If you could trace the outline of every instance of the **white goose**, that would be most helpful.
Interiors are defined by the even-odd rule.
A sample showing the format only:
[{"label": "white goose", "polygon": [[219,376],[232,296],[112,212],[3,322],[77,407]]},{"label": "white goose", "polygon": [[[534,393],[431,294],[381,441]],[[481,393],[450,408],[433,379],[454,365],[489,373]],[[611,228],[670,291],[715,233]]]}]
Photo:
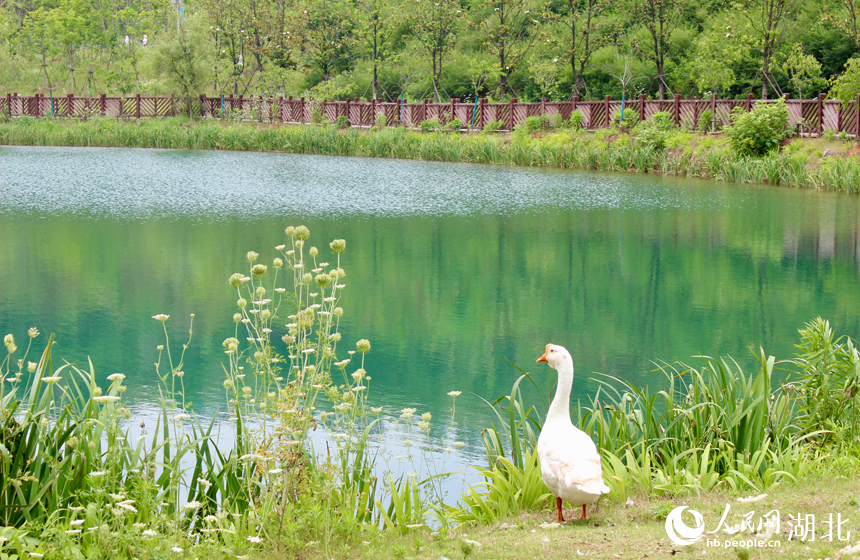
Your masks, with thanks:
[{"label": "white goose", "polygon": [[558,521],[563,523],[562,500],[576,506],[582,505],[582,519],[586,519],[586,504],[594,504],[601,495],[610,491],[603,481],[602,476],[601,458],[593,441],[587,434],[572,425],[569,403],[574,371],[571,355],[564,347],[547,343],[545,353],[536,361],[546,363],[558,372],[558,386],[539,437],[537,448],[544,482],[555,498],[558,511]]}]

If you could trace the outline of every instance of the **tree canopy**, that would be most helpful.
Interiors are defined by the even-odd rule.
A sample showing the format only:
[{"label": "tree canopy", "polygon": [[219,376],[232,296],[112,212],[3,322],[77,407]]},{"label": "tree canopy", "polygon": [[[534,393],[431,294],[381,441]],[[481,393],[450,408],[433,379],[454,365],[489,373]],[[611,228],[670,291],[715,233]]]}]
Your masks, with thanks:
[{"label": "tree canopy", "polygon": [[[835,86],[833,94],[847,95],[847,78],[840,80],[851,59],[860,56],[857,1],[791,0],[620,0],[210,0],[0,0],[0,82],[9,93],[144,94],[177,94],[186,98],[200,94],[287,96],[328,99],[358,96],[367,99],[475,98],[536,100],[633,96],[744,97],[750,93],[771,99],[785,94],[810,98]],[[623,65],[625,80],[618,79],[618,66]]]}]

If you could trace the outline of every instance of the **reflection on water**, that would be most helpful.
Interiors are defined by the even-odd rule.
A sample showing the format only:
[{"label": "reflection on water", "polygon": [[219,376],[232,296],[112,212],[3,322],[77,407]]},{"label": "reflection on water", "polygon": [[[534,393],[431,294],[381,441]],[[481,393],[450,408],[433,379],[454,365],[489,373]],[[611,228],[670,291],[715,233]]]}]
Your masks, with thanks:
[{"label": "reflection on water", "polygon": [[490,401],[507,391],[518,374],[509,361],[533,372],[546,400],[554,383],[553,371],[533,362],[548,341],[569,347],[576,363],[574,399],[593,392],[597,383],[590,373],[599,371],[643,383],[663,383],[651,360],[690,360],[691,355],[730,353],[752,368],[749,344],[781,357],[791,356],[797,328],[817,314],[831,319],[838,332],[858,335],[860,298],[860,198],[843,195],[687,181],[649,176],[597,174],[425,162],[265,154],[112,149],[0,148],[0,331],[22,336],[30,325],[59,335],[55,355],[83,364],[90,355],[101,374],[126,373],[131,403],[143,411],[154,402],[153,363],[162,335],[151,315],[168,312],[174,344],[185,340],[188,314],[196,313],[194,339],[187,355],[185,383],[198,410],[211,413],[223,400],[220,341],[232,334],[233,293],[225,282],[232,272],[243,270],[245,252],[255,250],[270,263],[286,225],[304,223],[312,229],[311,243],[325,249],[332,238],[347,238],[344,342],[368,337],[374,345],[366,366],[373,379],[371,397],[393,418],[403,406],[434,413],[434,435],[447,437],[451,390],[460,390],[453,437],[479,449],[479,428],[491,420],[479,396]]}]

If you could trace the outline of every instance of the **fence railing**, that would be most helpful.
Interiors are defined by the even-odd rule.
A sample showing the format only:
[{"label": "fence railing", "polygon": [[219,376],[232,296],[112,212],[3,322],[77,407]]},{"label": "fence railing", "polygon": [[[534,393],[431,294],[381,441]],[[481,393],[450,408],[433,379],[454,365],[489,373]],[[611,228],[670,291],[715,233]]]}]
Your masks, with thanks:
[{"label": "fence railing", "polygon": [[[760,103],[773,103],[773,100],[755,100],[751,94],[742,100],[704,99],[682,99],[680,95],[668,100],[647,100],[644,95],[637,99],[622,101],[607,96],[600,101],[583,101],[576,98],[568,102],[551,102],[544,98],[539,102],[519,102],[516,98],[504,103],[490,103],[484,98],[469,103],[456,99],[443,103],[434,103],[428,100],[416,103],[348,100],[332,101],[253,97],[208,97],[204,95],[192,99],[191,112],[196,117],[219,117],[263,122],[293,124],[320,122],[336,122],[339,117],[346,117],[352,126],[367,127],[378,123],[378,116],[384,115],[387,126],[417,127],[425,120],[436,119],[444,124],[458,118],[464,127],[481,130],[495,120],[499,130],[509,130],[533,116],[558,114],[566,121],[576,110],[583,114],[582,126],[591,130],[609,127],[623,110],[633,111],[647,119],[659,111],[670,112],[677,127],[702,128],[700,124],[721,128],[730,124],[730,114],[736,106],[748,111]],[[16,117],[86,118],[99,115],[127,119],[153,118],[189,114],[186,100],[173,97],[134,96],[128,97],[77,97],[71,94],[61,97],[47,97],[41,94],[23,96],[13,93],[0,98],[0,113]],[[826,131],[843,132],[860,138],[860,94],[845,106],[839,101],[826,99],[826,94],[813,99],[786,99],[792,125],[800,124],[807,133],[820,134]],[[711,123],[699,123],[709,110]]]}]

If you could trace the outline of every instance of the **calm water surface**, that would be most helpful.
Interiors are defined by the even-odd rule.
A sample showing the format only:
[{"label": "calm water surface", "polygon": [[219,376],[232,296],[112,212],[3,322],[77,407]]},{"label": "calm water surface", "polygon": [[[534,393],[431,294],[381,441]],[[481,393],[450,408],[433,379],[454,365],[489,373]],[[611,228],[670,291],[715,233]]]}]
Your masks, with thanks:
[{"label": "calm water surface", "polygon": [[[140,414],[153,409],[155,347],[164,341],[154,313],[168,313],[174,341],[187,336],[187,315],[196,313],[194,338],[186,362],[186,385],[197,410],[211,415],[223,401],[222,340],[232,334],[235,294],[226,283],[231,272],[246,270],[245,252],[255,250],[270,263],[288,225],[306,224],[311,230],[310,244],[326,250],[332,238],[347,238],[344,338],[349,347],[360,337],[372,340],[366,368],[373,378],[371,399],[394,417],[403,406],[433,413],[435,419],[450,418],[450,390],[459,390],[453,437],[479,449],[479,428],[491,419],[483,402],[507,392],[518,373],[509,361],[538,374],[545,395],[556,380],[546,366],[533,364],[547,342],[562,344],[572,351],[576,366],[574,397],[591,393],[597,385],[592,372],[609,373],[640,383],[662,384],[651,360],[689,360],[696,354],[730,354],[752,368],[751,344],[781,358],[792,356],[798,327],[818,314],[830,319],[839,333],[860,333],[860,197],[633,175],[616,175],[424,162],[274,154],[145,150],[0,147],[0,331],[25,339],[28,326],[58,334],[55,355],[80,364],[90,357],[103,377],[118,371],[127,374],[129,400]],[[433,429],[448,430],[442,420]]]}]

